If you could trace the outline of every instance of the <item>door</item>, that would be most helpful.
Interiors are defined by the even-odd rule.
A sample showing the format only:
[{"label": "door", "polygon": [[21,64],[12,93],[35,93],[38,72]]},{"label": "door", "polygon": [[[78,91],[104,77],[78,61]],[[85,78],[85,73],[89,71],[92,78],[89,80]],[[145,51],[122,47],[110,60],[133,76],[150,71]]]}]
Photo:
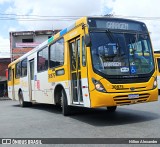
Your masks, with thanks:
[{"label": "door", "polygon": [[34,89],[35,85],[34,76],[34,59],[33,59],[29,61],[29,89],[30,101],[33,101],[34,99]]},{"label": "door", "polygon": [[12,99],[15,100],[15,90],[14,86],[15,82],[15,71],[14,73],[15,69],[13,67],[11,76],[12,78],[11,77],[12,81]]},{"label": "door", "polygon": [[157,58],[157,66],[158,64],[157,69],[158,67],[157,72],[157,79],[158,85],[158,89],[160,89],[160,58]]},{"label": "door", "polygon": [[81,53],[80,44],[80,39],[79,37],[69,42],[70,59],[70,66],[71,70],[70,68],[71,74],[71,90],[72,100],[73,104],[82,104],[83,102],[82,92],[81,77],[81,66],[80,62],[81,60],[80,51]]}]

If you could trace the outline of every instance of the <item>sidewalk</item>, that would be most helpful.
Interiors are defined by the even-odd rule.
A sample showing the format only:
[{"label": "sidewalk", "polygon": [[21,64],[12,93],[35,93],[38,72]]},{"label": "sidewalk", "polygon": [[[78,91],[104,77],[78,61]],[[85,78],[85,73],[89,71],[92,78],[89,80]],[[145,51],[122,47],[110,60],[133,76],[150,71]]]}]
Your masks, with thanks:
[{"label": "sidewalk", "polygon": [[10,98],[6,97],[0,97],[0,101],[5,100],[12,100]]}]

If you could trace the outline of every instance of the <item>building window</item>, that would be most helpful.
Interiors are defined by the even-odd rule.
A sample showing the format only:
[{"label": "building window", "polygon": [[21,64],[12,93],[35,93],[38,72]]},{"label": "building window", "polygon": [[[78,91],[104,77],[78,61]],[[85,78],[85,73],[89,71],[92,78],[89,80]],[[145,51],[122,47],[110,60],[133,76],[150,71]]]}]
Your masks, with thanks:
[{"label": "building window", "polygon": [[16,75],[15,73],[16,77],[15,75],[16,79],[20,78],[21,72],[21,63],[20,62],[16,64]]},{"label": "building window", "polygon": [[53,44],[50,46],[49,54],[50,56],[49,65],[50,63],[50,68],[52,68],[60,66],[64,64],[64,40],[63,38],[57,41]]},{"label": "building window", "polygon": [[38,63],[37,68],[38,72],[44,71],[48,69],[48,47],[45,48],[38,52],[38,60],[37,65]]},{"label": "building window", "polygon": [[27,76],[27,59],[24,59],[21,63],[21,76],[23,77]]},{"label": "building window", "polygon": [[32,43],[33,42],[33,38],[30,38],[26,39],[22,39],[22,43]]}]

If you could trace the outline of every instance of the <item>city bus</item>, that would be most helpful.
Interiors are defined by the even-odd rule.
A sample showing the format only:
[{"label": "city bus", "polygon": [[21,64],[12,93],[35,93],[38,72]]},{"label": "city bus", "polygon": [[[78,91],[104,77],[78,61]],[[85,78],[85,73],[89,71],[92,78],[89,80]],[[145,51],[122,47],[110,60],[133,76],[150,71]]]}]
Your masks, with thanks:
[{"label": "city bus", "polygon": [[35,103],[54,104],[62,107],[62,113],[64,116],[72,114],[72,106],[92,108],[106,107],[108,111],[113,112],[116,110],[117,106],[134,104],[150,102],[158,100],[157,75],[155,68],[154,56],[150,38],[146,25],[142,22],[127,19],[110,17],[84,17],[79,19],[73,24],[67,28],[64,29],[35,48],[9,64],[8,69],[8,94],[11,99],[19,101],[20,106],[24,107]]},{"label": "city bus", "polygon": [[158,89],[159,95],[160,93],[160,51],[154,51],[154,56],[156,61],[155,61],[157,72],[157,79]]}]

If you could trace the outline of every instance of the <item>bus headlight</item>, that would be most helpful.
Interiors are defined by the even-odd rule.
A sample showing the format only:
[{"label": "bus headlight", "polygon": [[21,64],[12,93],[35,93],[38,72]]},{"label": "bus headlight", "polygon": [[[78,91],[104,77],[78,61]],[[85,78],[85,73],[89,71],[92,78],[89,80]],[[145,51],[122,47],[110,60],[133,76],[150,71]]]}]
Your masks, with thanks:
[{"label": "bus headlight", "polygon": [[157,76],[154,80],[153,87],[154,90],[157,86]]},{"label": "bus headlight", "polygon": [[96,80],[93,78],[92,77],[92,81],[95,86],[95,89],[100,92],[107,92],[100,81]]}]

